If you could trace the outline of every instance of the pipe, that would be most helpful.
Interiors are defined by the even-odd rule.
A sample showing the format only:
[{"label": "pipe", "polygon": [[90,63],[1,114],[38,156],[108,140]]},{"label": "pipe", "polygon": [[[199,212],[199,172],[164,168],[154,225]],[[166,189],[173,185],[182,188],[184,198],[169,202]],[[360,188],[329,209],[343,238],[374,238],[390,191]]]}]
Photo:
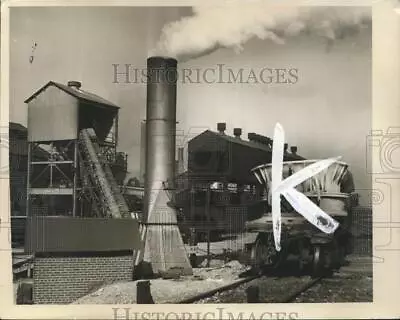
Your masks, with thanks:
[{"label": "pipe", "polygon": [[178,148],[178,166],[177,171],[178,169],[178,174],[180,174],[184,173],[185,169],[184,158],[184,149],[185,148],[182,147]]},{"label": "pipe", "polygon": [[177,62],[174,58],[156,57],[149,57],[147,60],[147,75],[148,79],[147,88],[146,125],[146,154],[145,177],[144,221],[146,221],[149,213],[155,200],[152,196],[166,183],[172,187],[173,180],[175,176],[175,150],[176,144],[175,140],[176,126],[176,93],[177,71]]},{"label": "pipe", "polygon": [[141,123],[141,129],[140,148],[140,174],[139,181],[142,183],[144,183],[145,179],[145,175],[146,157],[146,123],[147,122],[143,121]]}]

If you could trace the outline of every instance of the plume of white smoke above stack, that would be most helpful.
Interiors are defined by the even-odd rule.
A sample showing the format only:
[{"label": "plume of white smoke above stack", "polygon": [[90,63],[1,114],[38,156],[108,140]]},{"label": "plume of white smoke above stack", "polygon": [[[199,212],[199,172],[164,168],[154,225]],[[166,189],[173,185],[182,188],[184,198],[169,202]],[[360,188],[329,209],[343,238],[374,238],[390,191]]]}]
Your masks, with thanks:
[{"label": "plume of white smoke above stack", "polygon": [[219,5],[192,7],[193,15],[168,24],[164,26],[161,37],[155,50],[157,54],[175,57],[181,61],[188,60],[208,54],[220,48],[231,48],[238,52],[243,51],[243,44],[249,40],[256,37],[263,40],[268,39],[283,45],[287,39],[302,33],[314,34],[325,38],[331,41],[342,37],[347,33],[358,31],[371,23],[371,10],[367,7],[287,7],[275,7],[261,3],[245,3],[241,2]]}]

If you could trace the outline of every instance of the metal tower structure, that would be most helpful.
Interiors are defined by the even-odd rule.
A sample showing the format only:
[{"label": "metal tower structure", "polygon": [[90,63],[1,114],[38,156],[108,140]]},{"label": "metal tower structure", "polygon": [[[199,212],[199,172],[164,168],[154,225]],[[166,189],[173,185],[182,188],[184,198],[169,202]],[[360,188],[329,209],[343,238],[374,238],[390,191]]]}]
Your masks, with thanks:
[{"label": "metal tower structure", "polygon": [[[128,215],[128,209],[114,178],[112,166],[121,155],[116,150],[118,139],[118,115],[119,107],[104,99],[94,94],[81,90],[81,84],[76,81],[71,81],[66,85],[50,81],[25,101],[28,105],[28,161],[27,194],[27,216],[35,215],[106,216],[119,217]],[[39,147],[48,150],[48,159],[41,161],[33,161],[32,156],[33,151]],[[126,156],[122,162],[118,165],[126,168]]]}]

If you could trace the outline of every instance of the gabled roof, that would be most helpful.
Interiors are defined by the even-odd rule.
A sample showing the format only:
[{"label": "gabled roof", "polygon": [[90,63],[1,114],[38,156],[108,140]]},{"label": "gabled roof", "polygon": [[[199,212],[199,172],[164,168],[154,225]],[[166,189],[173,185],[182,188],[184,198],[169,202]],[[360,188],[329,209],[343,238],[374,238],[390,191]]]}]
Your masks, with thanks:
[{"label": "gabled roof", "polygon": [[39,94],[50,86],[54,86],[76,98],[82,101],[90,103],[98,104],[104,106],[115,108],[119,108],[118,106],[95,94],[79,89],[72,88],[66,85],[58,83],[53,81],[50,81],[23,102],[28,103],[33,99],[36,98]]},{"label": "gabled roof", "polygon": [[272,152],[272,149],[267,145],[250,141],[243,140],[243,139],[230,136],[225,134],[221,134],[217,132],[209,130],[206,131],[208,131],[222,139],[232,143],[238,144],[249,147],[259,149],[265,151]]},{"label": "gabled roof", "polygon": [[[227,141],[231,143],[238,144],[255,149],[257,149],[271,153],[272,153],[272,149],[270,146],[259,143],[256,142],[243,140],[238,138],[217,132],[209,130],[205,130],[204,132],[197,136],[198,137],[201,135],[206,134],[210,134],[215,136],[223,140]],[[285,156],[285,161],[304,160],[306,159],[304,158],[299,155],[290,153],[286,153]]]}]

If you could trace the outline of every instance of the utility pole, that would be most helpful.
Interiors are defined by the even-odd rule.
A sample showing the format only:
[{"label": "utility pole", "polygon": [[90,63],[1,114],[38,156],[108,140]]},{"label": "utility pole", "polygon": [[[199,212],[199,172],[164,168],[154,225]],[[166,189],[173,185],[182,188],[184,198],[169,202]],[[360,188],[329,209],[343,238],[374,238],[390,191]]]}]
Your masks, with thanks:
[{"label": "utility pole", "polygon": [[206,196],[206,207],[207,227],[207,267],[211,266],[210,265],[211,256],[210,249],[210,245],[211,225],[210,209],[211,195],[211,190],[210,185],[207,185]]}]

